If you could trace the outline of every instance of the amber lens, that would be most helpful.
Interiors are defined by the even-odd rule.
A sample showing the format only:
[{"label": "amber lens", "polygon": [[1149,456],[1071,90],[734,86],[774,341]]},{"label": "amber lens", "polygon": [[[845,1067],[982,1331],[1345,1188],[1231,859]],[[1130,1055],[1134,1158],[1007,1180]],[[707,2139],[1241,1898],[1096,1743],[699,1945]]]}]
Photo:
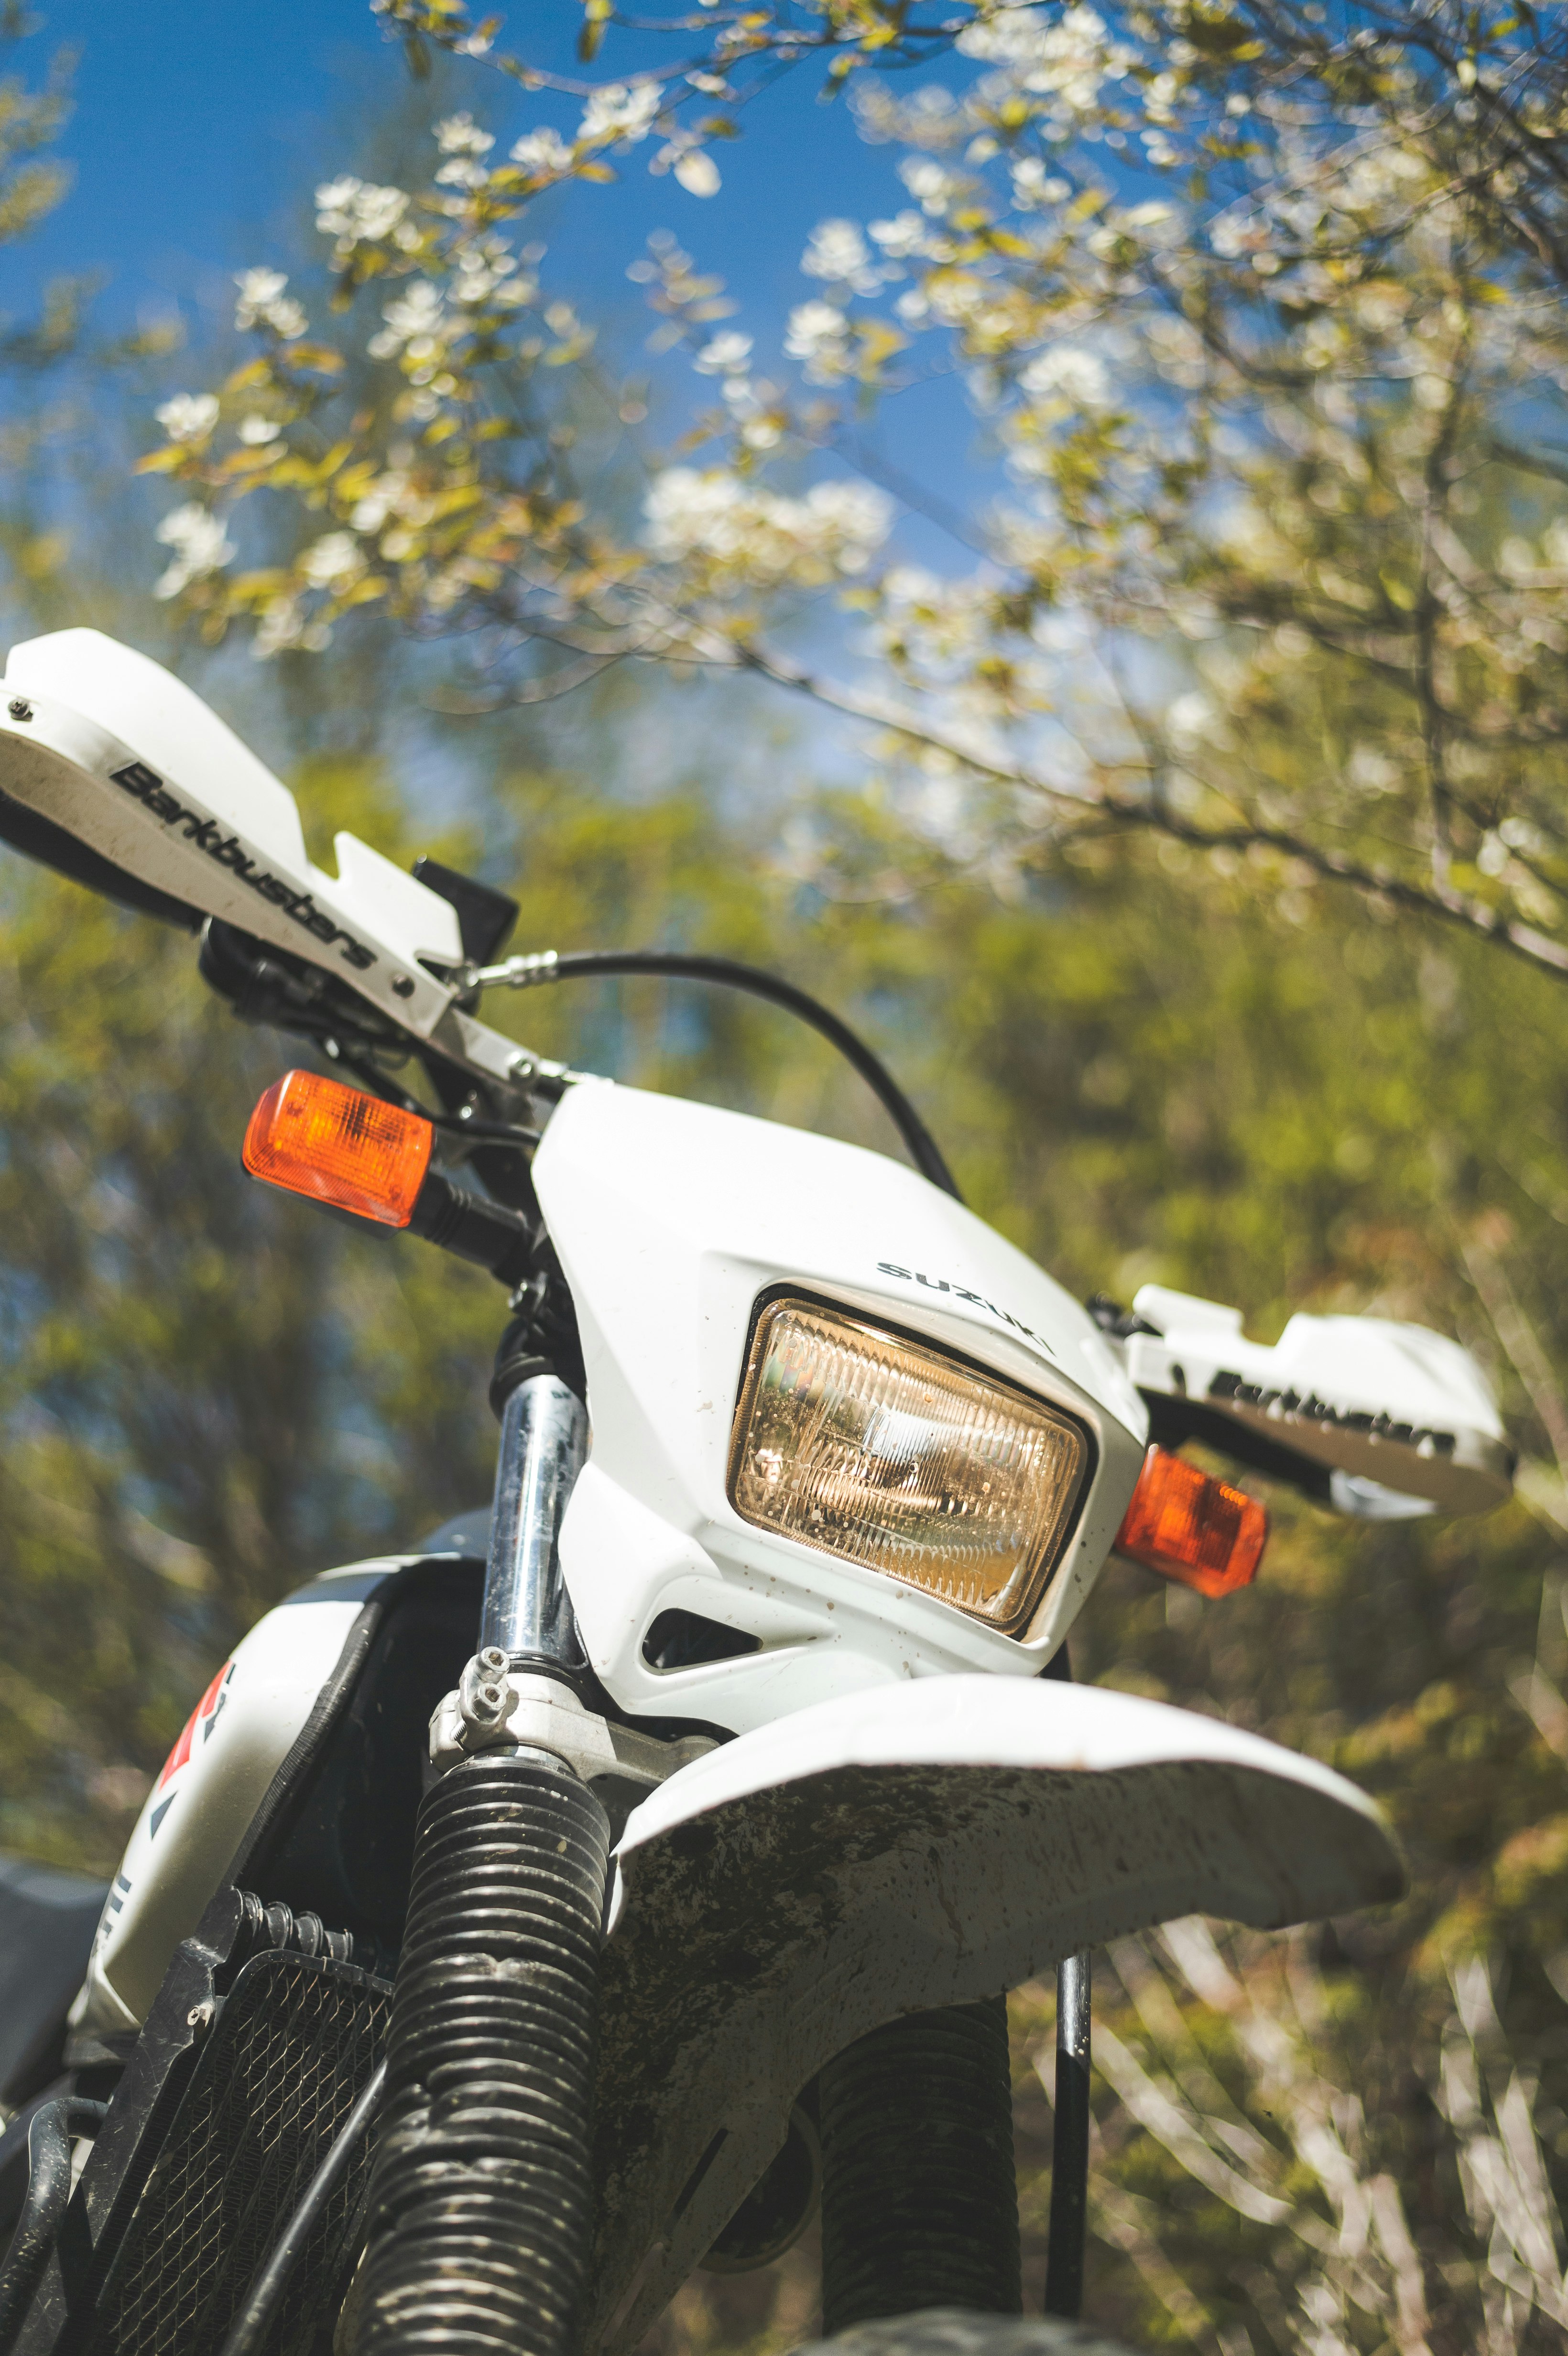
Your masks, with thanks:
[{"label": "amber lens", "polygon": [[272,1183],[394,1227],[407,1226],[428,1169],[434,1134],[430,1121],[325,1077],[295,1069],[269,1089],[253,1110],[241,1157],[247,1172]]},{"label": "amber lens", "polygon": [[1163,1449],[1151,1447],[1116,1541],[1116,1549],[1167,1577],[1212,1598],[1253,1582],[1268,1537],[1267,1513],[1261,1504]]},{"label": "amber lens", "polygon": [[745,1520],[909,1584],[1008,1633],[1029,1620],[1064,1544],[1090,1451],[1078,1425],[1040,1402],[931,1349],[808,1301],[770,1302],[758,1319],[734,1424],[730,1478],[731,1502]]}]

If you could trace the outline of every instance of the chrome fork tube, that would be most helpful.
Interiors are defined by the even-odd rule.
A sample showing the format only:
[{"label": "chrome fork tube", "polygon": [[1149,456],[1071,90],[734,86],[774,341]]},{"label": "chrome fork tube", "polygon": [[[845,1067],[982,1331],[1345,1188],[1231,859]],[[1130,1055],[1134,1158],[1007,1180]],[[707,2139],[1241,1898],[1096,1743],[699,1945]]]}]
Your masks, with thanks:
[{"label": "chrome fork tube", "polygon": [[480,1651],[494,1647],[508,1655],[568,1669],[582,1665],[584,1656],[560,1561],[560,1530],[564,1513],[586,1452],[588,1425],[585,1408],[575,1394],[552,1373],[527,1376],[510,1393],[504,1404],[479,1642]]}]

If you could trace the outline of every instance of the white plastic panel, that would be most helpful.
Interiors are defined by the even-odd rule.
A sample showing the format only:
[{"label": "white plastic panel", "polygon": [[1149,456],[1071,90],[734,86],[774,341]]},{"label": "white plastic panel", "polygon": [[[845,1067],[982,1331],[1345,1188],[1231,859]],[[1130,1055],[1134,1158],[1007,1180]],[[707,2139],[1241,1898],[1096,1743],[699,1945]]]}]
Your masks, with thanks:
[{"label": "white plastic panel", "polygon": [[256,1810],[331,1676],[358,1612],[397,1562],[379,1559],[326,1574],[265,1615],[241,1642],[192,1718],[143,1808],[106,1902],[86,1981],[71,2015],[74,2025],[101,2033],[141,2026],[176,1944],[190,1933],[226,1873]]},{"label": "white plastic panel", "polygon": [[11,649],[0,708],[0,790],[148,885],[324,967],[411,1031],[428,1037],[447,1012],[454,990],[426,971],[421,958],[456,967],[463,958],[457,913],[449,903],[348,836],[338,837],[339,878],[329,877],[308,862],[294,798],[192,691],[150,659],[94,631],[78,628],[27,642]]},{"label": "white plastic panel", "polygon": [[[1423,1327],[1363,1315],[1293,1316],[1274,1346],[1247,1341],[1240,1312],[1151,1284],[1136,1293],[1134,1311],[1159,1329],[1158,1334],[1135,1334],[1125,1344],[1128,1373],[1141,1389],[1195,1399],[1309,1461],[1456,1514],[1488,1511],[1510,1494],[1514,1458],[1495,1401],[1477,1362],[1459,1344]],[[1349,1492],[1341,1509],[1369,1509]]]},{"label": "white plastic panel", "polygon": [[743,1737],[687,1766],[634,1812],[621,1843],[605,1970],[598,2130],[598,2234],[587,2345],[611,2356],[632,2346],[711,2242],[783,2140],[791,2102],[817,2069],[843,2047],[899,2013],[988,1996],[1048,1970],[1063,1955],[1192,1912],[1273,1928],[1398,1897],[1403,1876],[1388,1827],[1367,1798],[1330,1770],[1224,1724],[1103,1689],[962,1676],[855,1696]]},{"label": "white plastic panel", "polygon": [[10,691],[61,702],[132,747],[138,756],[173,780],[201,787],[211,814],[300,873],[308,858],[294,797],[195,691],[155,661],[95,629],[76,626],[16,644],[9,652],[4,679]]},{"label": "white plastic panel", "polygon": [[[1083,1310],[1020,1252],[908,1167],[858,1148],[726,1112],[594,1081],[573,1087],[552,1117],[535,1164],[535,1183],[576,1301],[589,1377],[592,1451],[568,1510],[561,1546],[565,1574],[593,1665],[621,1706],[634,1713],[698,1719],[739,1731],[832,1695],[904,1679],[976,1668],[1031,1677],[1060,1642],[1107,1555],[1141,1465],[1147,1415],[1115,1354]],[[1079,1417],[1094,1439],[1096,1468],[1069,1546],[1022,1642],[1008,1637],[899,1582],[743,1523],[725,1492],[731,1421],[757,1299],[779,1286],[797,1286],[973,1359]],[[659,1672],[642,1655],[650,1622],[667,1609],[686,1610],[758,1637],[762,1649],[741,1658]]]}]

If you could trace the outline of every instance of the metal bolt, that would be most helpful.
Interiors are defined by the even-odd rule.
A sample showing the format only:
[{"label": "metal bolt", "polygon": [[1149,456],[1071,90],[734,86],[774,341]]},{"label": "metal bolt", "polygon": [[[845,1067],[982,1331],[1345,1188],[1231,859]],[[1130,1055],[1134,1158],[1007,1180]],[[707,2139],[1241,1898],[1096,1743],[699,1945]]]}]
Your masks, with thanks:
[{"label": "metal bolt", "polygon": [[406,975],[400,974],[393,977],[391,984],[394,993],[405,999],[413,996],[415,984],[412,979]]},{"label": "metal bolt", "polygon": [[507,1066],[508,1076],[519,1082],[526,1082],[536,1076],[538,1066],[534,1057],[526,1053],[519,1053],[511,1058]]},{"label": "metal bolt", "polygon": [[33,717],[33,706],[24,698],[18,697],[11,700],[7,707],[9,715],[15,722],[25,723],[31,721]]}]

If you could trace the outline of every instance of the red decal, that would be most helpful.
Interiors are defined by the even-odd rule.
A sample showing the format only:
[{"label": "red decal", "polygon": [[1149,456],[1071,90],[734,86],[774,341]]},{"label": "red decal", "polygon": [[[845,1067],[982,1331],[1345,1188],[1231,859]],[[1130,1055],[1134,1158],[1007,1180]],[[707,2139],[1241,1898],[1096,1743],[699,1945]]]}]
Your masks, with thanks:
[{"label": "red decal", "polygon": [[161,1790],[190,1758],[193,1740],[198,1722],[213,1711],[222,1687],[232,1667],[232,1663],[226,1663],[214,1678],[188,1719],[158,1778],[157,1788]]}]

